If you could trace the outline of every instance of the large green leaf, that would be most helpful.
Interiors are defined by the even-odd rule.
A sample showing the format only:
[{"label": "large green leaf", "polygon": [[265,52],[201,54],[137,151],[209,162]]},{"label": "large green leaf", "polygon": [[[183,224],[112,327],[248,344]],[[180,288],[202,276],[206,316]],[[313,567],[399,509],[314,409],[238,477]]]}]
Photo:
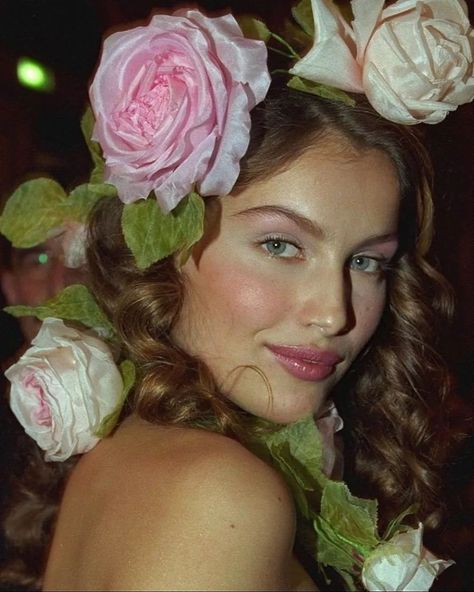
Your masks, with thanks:
[{"label": "large green leaf", "polygon": [[308,489],[312,489],[316,486],[321,489],[327,483],[327,478],[322,472],[322,444],[320,434],[311,415],[294,423],[286,425],[280,430],[271,434],[267,437],[267,445],[272,449],[278,449],[286,458],[289,463],[302,469],[300,478],[304,480]]},{"label": "large green leaf", "polygon": [[62,224],[66,216],[67,204],[67,196],[63,189],[56,181],[45,177],[27,181],[19,186],[9,199],[0,218],[0,231],[16,248],[29,248],[47,240],[49,232]]},{"label": "large green leaf", "polygon": [[116,197],[118,193],[114,185],[101,183],[99,184],[87,183],[78,186],[69,195],[67,203],[67,215],[74,220],[83,223],[87,221],[90,212],[97,201],[104,197]]},{"label": "large green leaf", "polygon": [[339,537],[330,524],[326,522],[318,515],[314,521],[314,528],[316,532],[316,555],[318,563],[326,566],[330,566],[337,569],[339,573],[346,572],[353,575],[356,564],[354,557],[354,548],[352,544]]},{"label": "large green leaf", "polygon": [[60,318],[60,319],[79,322],[86,326],[99,331],[103,335],[107,338],[112,338],[114,334],[114,329],[107,317],[103,312],[86,286],[79,284],[75,284],[65,288],[56,296],[42,304],[35,306],[23,306],[21,305],[5,307],[5,311],[16,317],[23,316],[34,316],[41,320],[50,317]]},{"label": "large green leaf", "polygon": [[91,107],[88,106],[81,120],[81,129],[93,162],[94,166],[90,176],[90,182],[93,183],[100,184],[104,182],[104,175],[105,165],[100,144],[92,140],[92,136],[95,123],[94,116]]},{"label": "large green leaf", "polygon": [[377,501],[372,499],[363,499],[352,495],[344,482],[328,481],[324,489],[321,504],[321,517],[345,540],[354,541],[353,546],[362,551],[364,546],[368,552],[380,542],[377,530]]},{"label": "large green leaf", "polygon": [[273,462],[282,473],[293,492],[298,509],[304,518],[311,519],[318,511],[323,488],[328,480],[322,471],[322,440],[311,415],[294,423],[286,425],[276,431],[270,431],[259,437],[259,441],[265,445]]},{"label": "large green leaf", "polygon": [[187,252],[201,237],[203,232],[204,210],[204,202],[198,194],[193,192],[183,199],[174,210],[167,214],[162,212],[157,202],[153,197],[126,205],[123,210],[122,217],[122,228],[126,243],[134,255],[137,265],[141,269],[145,269],[154,263],[176,252]]}]

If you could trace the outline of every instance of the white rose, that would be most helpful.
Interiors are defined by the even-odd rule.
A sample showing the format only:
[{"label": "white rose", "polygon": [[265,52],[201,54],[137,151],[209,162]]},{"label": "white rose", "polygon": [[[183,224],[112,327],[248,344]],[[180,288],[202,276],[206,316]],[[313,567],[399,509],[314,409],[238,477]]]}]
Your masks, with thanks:
[{"label": "white rose", "polygon": [[423,527],[421,522],[417,530],[411,529],[396,535],[388,541],[377,546],[365,560],[362,572],[362,581],[368,592],[383,591],[428,591],[435,577],[445,569],[455,562],[443,560],[437,558],[422,546]]},{"label": "white rose", "polygon": [[85,265],[86,261],[86,254],[85,249],[87,238],[87,228],[85,224],[72,221],[65,223],[65,230],[62,239],[62,244],[64,256],[64,265],[69,268],[76,269]]},{"label": "white rose", "polygon": [[457,0],[406,0],[395,3],[382,12],[382,16],[368,43],[363,60],[363,87],[369,100],[376,110],[386,117],[403,124],[423,122],[433,124],[440,122],[459,105],[469,102],[474,98],[473,56],[474,48],[474,32],[469,23],[465,3]]},{"label": "white rose", "polygon": [[310,80],[327,84],[348,91],[365,93],[374,108],[386,119],[408,125],[423,122],[433,124],[442,121],[450,111],[474,99],[474,74],[473,70],[474,32],[470,25],[464,0],[399,0],[383,10],[384,0],[351,0],[354,19],[351,27],[346,23],[330,0],[311,0],[315,24],[315,43],[310,52],[291,69],[292,73]]},{"label": "white rose", "polygon": [[5,374],[11,383],[10,403],[13,412],[26,431],[45,452],[45,460],[50,461],[63,461],[75,454],[86,452],[95,446],[99,440],[96,433],[103,419],[117,409],[122,400],[123,382],[108,346],[101,340],[67,326],[59,319],[47,318],[31,346],[16,364],[9,368]]}]

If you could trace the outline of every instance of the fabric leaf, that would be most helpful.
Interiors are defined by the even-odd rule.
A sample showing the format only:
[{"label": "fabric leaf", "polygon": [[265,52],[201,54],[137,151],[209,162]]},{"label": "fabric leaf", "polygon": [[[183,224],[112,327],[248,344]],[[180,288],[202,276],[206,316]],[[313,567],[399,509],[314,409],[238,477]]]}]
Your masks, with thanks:
[{"label": "fabric leaf", "polygon": [[103,183],[99,184],[88,183],[77,186],[70,194],[67,203],[67,216],[78,222],[86,223],[90,212],[97,201],[103,197],[117,197],[117,190],[113,185]]},{"label": "fabric leaf", "polygon": [[134,255],[137,265],[141,269],[145,269],[154,263],[178,251],[183,251],[187,252],[202,235],[203,231],[204,211],[204,204],[202,199],[198,194],[193,192],[180,202],[177,207],[168,214],[164,214],[153,197],[137,202],[125,205],[122,215],[122,229],[127,244]]},{"label": "fabric leaf", "polygon": [[247,38],[264,41],[266,43],[270,39],[271,35],[270,31],[264,22],[249,15],[242,15],[237,18],[238,23],[245,37]]},{"label": "fabric leaf", "polygon": [[330,566],[336,569],[339,573],[356,574],[360,569],[353,555],[353,546],[348,542],[338,537],[330,525],[318,516],[314,521],[314,527],[317,534],[316,539],[317,552],[316,557],[317,562],[325,566]]},{"label": "fabric leaf", "polygon": [[316,95],[326,99],[339,101],[350,106],[355,106],[355,101],[345,92],[336,88],[331,87],[327,85],[306,80],[297,76],[293,76],[287,83],[288,87],[298,91]]},{"label": "fabric leaf", "polygon": [[299,510],[304,518],[311,519],[318,512],[323,488],[328,479],[322,472],[322,444],[320,435],[311,415],[294,423],[286,425],[277,431],[273,431],[263,434],[259,439],[266,447],[273,462],[278,467],[295,495],[295,501]]},{"label": "fabric leaf", "polygon": [[380,541],[377,531],[377,500],[362,499],[352,495],[345,483],[328,480],[323,492],[321,503],[321,518],[331,525],[341,538],[358,542],[353,546],[359,546],[359,552],[363,551],[362,547],[366,547],[368,551],[377,545]]},{"label": "fabric leaf", "polygon": [[74,321],[82,323],[85,326],[97,330],[107,338],[112,338],[114,334],[114,329],[110,322],[97,303],[87,287],[81,284],[74,284],[65,288],[56,296],[42,304],[35,306],[24,306],[20,305],[4,307],[6,312],[16,317],[23,316],[34,316],[41,320],[49,317],[53,317],[68,321]]},{"label": "fabric leaf", "polygon": [[95,123],[94,115],[90,106],[88,106],[81,120],[81,130],[85,140],[94,165],[93,169],[90,176],[90,183],[100,184],[104,182],[105,163],[102,155],[102,151],[98,142],[92,140],[93,131]]},{"label": "fabric leaf", "polygon": [[7,202],[0,220],[0,232],[17,248],[29,248],[46,241],[50,231],[63,223],[66,213],[66,194],[63,189],[56,181],[46,178],[39,178],[23,182],[11,196]]}]

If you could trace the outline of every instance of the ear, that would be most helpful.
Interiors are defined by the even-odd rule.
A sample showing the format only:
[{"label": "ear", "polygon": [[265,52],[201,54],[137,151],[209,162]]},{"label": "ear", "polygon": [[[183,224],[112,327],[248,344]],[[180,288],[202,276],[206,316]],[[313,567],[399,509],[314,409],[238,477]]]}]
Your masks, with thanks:
[{"label": "ear", "polygon": [[17,287],[17,279],[12,271],[6,269],[0,270],[0,285],[5,298],[8,305],[13,305],[20,304],[19,299],[19,295]]}]

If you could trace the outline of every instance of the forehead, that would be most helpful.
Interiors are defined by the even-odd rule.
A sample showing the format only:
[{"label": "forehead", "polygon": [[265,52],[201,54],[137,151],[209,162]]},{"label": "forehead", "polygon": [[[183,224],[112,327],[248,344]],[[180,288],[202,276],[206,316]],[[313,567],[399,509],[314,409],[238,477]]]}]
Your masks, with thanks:
[{"label": "forehead", "polygon": [[363,232],[366,227],[377,226],[387,226],[394,232],[398,220],[399,192],[399,185],[397,172],[389,157],[381,151],[373,149],[362,151],[356,150],[347,144],[326,143],[309,148],[284,169],[260,181],[253,184],[237,194],[228,196],[222,199],[223,214],[229,216],[263,206],[275,206],[296,209],[298,213],[310,219],[323,220],[326,225],[336,227],[342,223],[360,225]]}]

